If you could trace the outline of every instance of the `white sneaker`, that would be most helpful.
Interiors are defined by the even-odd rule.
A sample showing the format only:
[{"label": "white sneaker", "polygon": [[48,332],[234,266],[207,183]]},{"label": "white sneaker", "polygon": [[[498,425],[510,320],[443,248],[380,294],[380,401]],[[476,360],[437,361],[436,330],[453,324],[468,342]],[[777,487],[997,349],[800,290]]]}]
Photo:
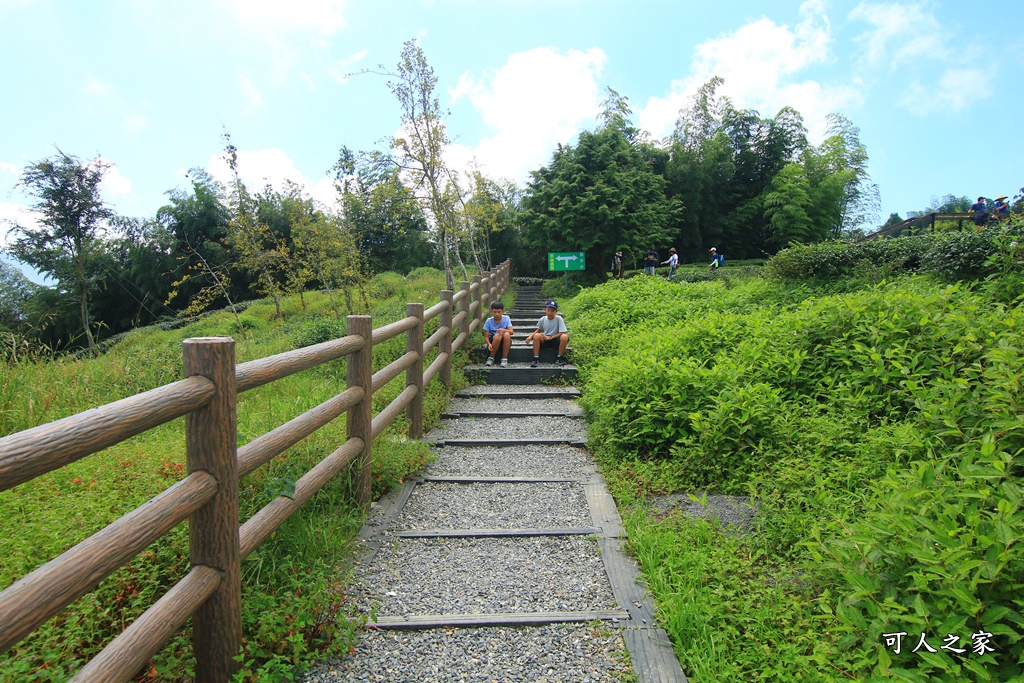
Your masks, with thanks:
[{"label": "white sneaker", "polygon": [[494,357],[488,357],[485,364],[487,366],[493,366],[494,362]]},{"label": "white sneaker", "polygon": [[500,367],[507,367],[508,362],[507,359],[508,358],[502,358],[500,362]]}]

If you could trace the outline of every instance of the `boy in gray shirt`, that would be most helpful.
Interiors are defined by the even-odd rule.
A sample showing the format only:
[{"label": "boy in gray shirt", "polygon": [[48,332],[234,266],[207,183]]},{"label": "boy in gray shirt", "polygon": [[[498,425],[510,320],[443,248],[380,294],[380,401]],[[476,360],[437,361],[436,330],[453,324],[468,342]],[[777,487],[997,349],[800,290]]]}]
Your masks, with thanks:
[{"label": "boy in gray shirt", "polygon": [[568,332],[562,316],[557,314],[558,305],[556,301],[550,300],[545,303],[545,316],[540,318],[537,324],[537,329],[526,338],[527,343],[532,341],[534,357],[530,367],[538,367],[540,348],[557,348],[557,355],[556,364],[565,366],[566,362],[563,357],[568,341]]}]

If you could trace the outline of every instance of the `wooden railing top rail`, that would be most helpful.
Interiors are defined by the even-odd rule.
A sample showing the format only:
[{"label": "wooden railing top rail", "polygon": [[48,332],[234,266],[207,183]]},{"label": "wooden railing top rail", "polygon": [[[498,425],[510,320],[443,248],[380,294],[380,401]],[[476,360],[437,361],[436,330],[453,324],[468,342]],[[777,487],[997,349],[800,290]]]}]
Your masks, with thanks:
[{"label": "wooden railing top rail", "polygon": [[193,376],[65,418],[0,438],[0,491],[6,490],[46,473],[64,466],[194,410],[209,401],[214,391],[212,382],[205,377]]},{"label": "wooden railing top rail", "polygon": [[933,226],[936,220],[971,220],[975,217],[973,212],[964,213],[956,212],[933,212],[906,219],[898,223],[886,227],[864,236],[860,241],[868,241],[880,237],[884,237],[922,223],[930,222]]},{"label": "wooden railing top rail", "polygon": [[348,355],[363,349],[364,339],[356,336],[347,336],[340,338],[236,365],[236,392],[240,393],[286,377],[290,375]]},{"label": "wooden railing top rail", "polygon": [[372,345],[375,346],[413,328],[419,323],[419,318],[410,316],[403,319],[373,330],[372,339]]},{"label": "wooden railing top rail", "polygon": [[[441,291],[441,302],[424,311],[422,304],[407,304],[405,318],[374,330],[369,316],[349,316],[349,335],[335,340],[241,364],[234,364],[234,342],[227,338],[188,339],[183,343],[186,379],[45,425],[0,439],[0,490],[12,487],[185,414],[189,473],[183,480],[0,592],[0,653],[85,593],[186,518],[190,518],[192,570],[78,673],[73,681],[128,681],[185,621],[192,617],[197,679],[220,682],[229,679],[240,640],[239,563],[349,463],[360,462],[356,483],[361,502],[368,503],[371,442],[405,409],[411,438],[421,436],[423,390],[438,373],[448,382],[452,352],[467,342],[468,331],[480,326],[481,302],[502,294],[510,281],[508,261],[484,277],[460,285],[460,292]],[[235,394],[348,355],[346,390],[236,450]],[[347,440],[297,481],[293,497],[279,496],[238,527],[237,481],[344,413],[348,415]],[[407,353],[371,375],[372,347],[405,332]],[[405,371],[407,387],[375,417],[371,410],[371,394]],[[438,330],[424,341],[422,324],[440,314]],[[435,360],[424,370],[424,355],[439,346]],[[451,316],[457,300],[463,309]]]}]

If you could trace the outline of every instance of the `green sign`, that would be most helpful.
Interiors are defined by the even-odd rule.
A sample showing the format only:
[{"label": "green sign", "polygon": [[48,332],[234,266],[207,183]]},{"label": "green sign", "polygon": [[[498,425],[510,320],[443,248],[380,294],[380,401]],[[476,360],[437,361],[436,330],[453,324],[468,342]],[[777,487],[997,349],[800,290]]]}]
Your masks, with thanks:
[{"label": "green sign", "polygon": [[548,271],[583,271],[586,267],[584,252],[548,252]]}]

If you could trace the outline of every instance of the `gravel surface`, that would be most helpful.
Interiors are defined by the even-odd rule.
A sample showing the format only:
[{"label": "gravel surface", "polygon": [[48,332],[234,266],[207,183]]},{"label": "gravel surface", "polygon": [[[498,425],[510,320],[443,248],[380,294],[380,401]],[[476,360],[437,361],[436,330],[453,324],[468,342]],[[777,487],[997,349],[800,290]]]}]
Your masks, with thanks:
[{"label": "gravel surface", "polygon": [[428,482],[417,485],[405,507],[391,527],[396,530],[455,529],[538,529],[591,527],[592,523],[583,485],[572,483],[483,483],[464,484],[441,482]]},{"label": "gravel surface", "polygon": [[485,440],[544,439],[585,439],[587,432],[586,424],[583,420],[561,417],[517,417],[515,418],[464,418],[445,420],[427,435],[427,439],[436,440],[474,439]]},{"label": "gravel surface", "polygon": [[[558,391],[559,387],[550,387],[542,385],[491,385],[483,384],[469,387],[463,391],[467,393],[480,395],[495,394],[512,393],[528,395],[538,393],[547,393],[553,391]],[[567,395],[575,396],[575,392]]]},{"label": "gravel surface", "polygon": [[436,459],[428,465],[424,474],[430,476],[526,477],[559,479],[563,478],[586,479],[592,476],[595,469],[586,450],[568,445],[511,445],[500,447],[474,447],[452,446],[434,449]]},{"label": "gravel surface", "polygon": [[492,538],[444,538],[410,539],[392,537],[384,541],[370,568],[360,567],[349,594],[364,610],[377,603],[379,614],[389,616],[447,614],[517,613],[551,611],[587,611],[617,608],[597,544],[587,537],[566,537]]},{"label": "gravel surface", "polygon": [[447,412],[456,413],[470,411],[509,412],[558,412],[579,415],[583,414],[582,408],[574,401],[563,399],[512,399],[463,398],[452,400]]},{"label": "gravel surface", "polygon": [[376,631],[365,634],[355,646],[355,652],[341,661],[323,662],[299,679],[304,683],[376,682],[383,683],[446,683],[453,681],[498,681],[512,683],[611,683],[630,678],[631,673],[620,632],[603,626],[561,624],[541,627],[446,629],[413,632],[407,631]]},{"label": "gravel surface", "polygon": [[[742,533],[748,532],[753,519],[757,513],[757,507],[750,504],[749,497],[712,494],[707,495],[707,506],[693,500],[684,492],[662,496],[650,497],[646,501],[656,515],[663,517],[673,513],[683,514],[688,517],[702,519],[717,518],[722,526],[727,528],[731,527]],[[700,498],[701,494],[697,492],[696,496]]]}]

